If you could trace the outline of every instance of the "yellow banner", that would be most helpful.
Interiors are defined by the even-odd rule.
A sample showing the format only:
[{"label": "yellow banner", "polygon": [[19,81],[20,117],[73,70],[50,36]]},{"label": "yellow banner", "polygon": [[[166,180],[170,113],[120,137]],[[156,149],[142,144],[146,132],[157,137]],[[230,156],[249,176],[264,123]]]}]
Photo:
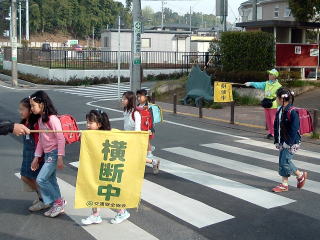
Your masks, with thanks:
[{"label": "yellow banner", "polygon": [[89,208],[93,207],[118,209],[127,208],[135,208],[139,205],[143,180],[144,176],[149,135],[147,132],[127,131],[100,131],[88,130],[82,132],[81,141],[80,160],[76,185],[75,202],[75,208]]},{"label": "yellow banner", "polygon": [[232,85],[231,83],[221,82],[215,81],[214,84],[214,102],[232,102],[233,100],[232,89]]}]

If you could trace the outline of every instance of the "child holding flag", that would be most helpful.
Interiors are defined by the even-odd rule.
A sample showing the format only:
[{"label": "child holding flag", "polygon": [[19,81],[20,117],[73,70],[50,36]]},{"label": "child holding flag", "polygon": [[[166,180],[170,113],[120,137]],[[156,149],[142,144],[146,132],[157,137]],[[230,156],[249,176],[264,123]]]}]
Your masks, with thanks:
[{"label": "child holding flag", "polygon": [[[106,113],[100,110],[91,110],[86,116],[87,125],[87,129],[90,130],[111,130],[111,128],[108,116]],[[81,222],[85,225],[98,224],[102,222],[102,219],[100,215],[100,209],[98,208],[92,208],[92,214],[88,217],[86,219],[82,219]]]}]

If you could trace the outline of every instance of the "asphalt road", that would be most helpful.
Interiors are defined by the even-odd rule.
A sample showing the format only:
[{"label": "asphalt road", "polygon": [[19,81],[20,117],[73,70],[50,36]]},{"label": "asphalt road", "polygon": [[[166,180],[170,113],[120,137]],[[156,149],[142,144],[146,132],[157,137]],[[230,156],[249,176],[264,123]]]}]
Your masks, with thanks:
[{"label": "asphalt road", "polygon": [[[145,181],[141,205],[138,210],[130,209],[131,216],[128,221],[116,226],[109,224],[108,219],[115,213],[106,210],[103,216],[105,221],[99,225],[84,227],[79,224],[79,220],[91,210],[75,210],[72,203],[77,172],[77,168],[70,164],[79,160],[79,143],[67,146],[64,170],[58,172],[58,176],[64,196],[70,200],[65,214],[54,219],[45,218],[41,213],[31,213],[27,210],[34,198],[34,194],[21,191],[21,183],[15,174],[20,171],[22,146],[20,138],[12,136],[0,136],[0,240],[13,239],[25,240],[34,239],[44,240],[51,239],[122,239],[161,239],[165,240],[218,239],[262,240],[267,239],[319,239],[320,209],[320,186],[319,145],[303,144],[304,151],[295,156],[296,164],[308,170],[310,179],[302,191],[295,188],[295,178],[291,179],[289,191],[281,194],[274,194],[269,190],[276,185],[280,179],[277,173],[277,151],[272,148],[271,143],[264,139],[262,135],[245,129],[239,130],[196,119],[166,114],[164,123],[157,126],[155,139],[153,143],[156,147],[154,155],[162,159],[160,175],[154,176],[150,167],[146,168]],[[122,114],[117,101],[98,99],[94,99],[90,95],[84,95],[82,90],[75,94],[61,90],[50,89],[48,92],[59,112],[72,114],[79,122],[84,121],[85,115],[89,110],[97,108],[104,109],[108,114],[113,128],[122,128]],[[31,94],[35,90],[16,90],[0,86],[0,117],[19,121],[17,110],[20,99]]]}]

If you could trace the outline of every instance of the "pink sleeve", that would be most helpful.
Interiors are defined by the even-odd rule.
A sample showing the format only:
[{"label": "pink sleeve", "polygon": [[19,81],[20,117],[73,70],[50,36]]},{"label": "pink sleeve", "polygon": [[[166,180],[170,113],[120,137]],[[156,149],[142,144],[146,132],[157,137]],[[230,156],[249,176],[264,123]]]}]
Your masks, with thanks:
[{"label": "pink sleeve", "polygon": [[[64,156],[65,154],[65,139],[63,133],[54,133],[56,138],[57,138],[58,146],[58,155],[60,155]],[[61,123],[58,117],[56,116],[51,116],[50,119],[50,123],[52,130],[56,130],[61,131],[62,129]]]},{"label": "pink sleeve", "polygon": [[39,140],[37,144],[35,153],[35,157],[42,157],[43,153],[43,148],[41,142],[40,137],[39,135]]}]

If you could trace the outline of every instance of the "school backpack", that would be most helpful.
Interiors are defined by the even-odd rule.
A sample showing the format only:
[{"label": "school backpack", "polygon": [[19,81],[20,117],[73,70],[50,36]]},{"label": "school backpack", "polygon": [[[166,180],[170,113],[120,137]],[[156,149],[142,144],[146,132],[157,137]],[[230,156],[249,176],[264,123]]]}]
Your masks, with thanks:
[{"label": "school backpack", "polygon": [[163,115],[162,110],[158,105],[154,104],[149,104],[149,110],[152,111],[153,124],[162,123],[163,121]]},{"label": "school backpack", "polygon": [[287,116],[289,121],[290,121],[291,111],[294,110],[298,113],[300,122],[300,127],[299,132],[302,136],[304,134],[313,132],[313,124],[311,115],[309,111],[303,108],[290,107],[287,112]]},{"label": "school backpack", "polygon": [[152,129],[153,127],[153,122],[152,115],[151,111],[149,111],[148,107],[136,107],[134,111],[132,113],[132,118],[135,122],[135,118],[134,115],[135,111],[139,112],[141,116],[141,131],[148,131]]},{"label": "school backpack", "polygon": [[[77,123],[74,117],[70,115],[66,114],[64,115],[59,115],[57,116],[59,119],[61,123],[62,129],[64,131],[73,131],[71,132],[64,132],[63,134],[67,145],[68,144],[69,144],[80,141],[80,132],[73,132],[75,131],[79,131],[79,129],[77,125]],[[52,129],[51,125],[50,128]]]}]

